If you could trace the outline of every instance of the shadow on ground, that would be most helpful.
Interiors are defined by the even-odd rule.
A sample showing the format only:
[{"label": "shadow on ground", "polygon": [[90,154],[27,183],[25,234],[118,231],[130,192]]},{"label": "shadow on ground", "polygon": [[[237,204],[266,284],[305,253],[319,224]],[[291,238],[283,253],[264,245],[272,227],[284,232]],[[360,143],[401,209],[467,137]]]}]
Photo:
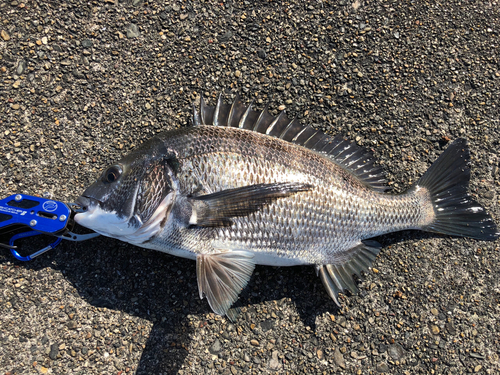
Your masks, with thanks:
[{"label": "shadow on ground", "polygon": [[[153,325],[137,369],[137,374],[166,373],[177,373],[187,356],[191,336],[195,328],[189,322],[190,315],[206,314],[211,311],[206,300],[200,300],[198,295],[195,265],[193,261],[139,248],[111,239],[100,237],[91,241],[79,243],[64,242],[56,249],[30,262],[18,262],[19,266],[37,270],[48,267],[61,271],[65,278],[73,284],[82,298],[94,306],[120,311],[151,321]],[[248,286],[242,293],[236,305],[246,307],[236,320],[236,325],[252,324],[256,306],[267,301],[290,299],[299,314],[303,324],[315,330],[315,318],[326,312],[337,313],[337,308],[327,295],[313,267],[290,267],[282,268],[258,266]],[[404,232],[397,235],[380,237],[380,241],[385,246],[411,238],[413,242],[433,235],[417,232]],[[44,246],[51,240],[47,238],[32,238],[21,245],[27,253]]]}]

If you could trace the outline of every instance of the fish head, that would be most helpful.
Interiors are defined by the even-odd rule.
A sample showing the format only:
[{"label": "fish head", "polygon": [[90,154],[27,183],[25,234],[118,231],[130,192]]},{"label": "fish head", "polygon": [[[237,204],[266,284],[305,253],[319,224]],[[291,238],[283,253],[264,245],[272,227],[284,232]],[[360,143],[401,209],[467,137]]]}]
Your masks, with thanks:
[{"label": "fish head", "polygon": [[75,215],[75,221],[79,224],[109,237],[120,238],[132,235],[152,220],[164,219],[160,215],[167,215],[174,201],[177,184],[175,176],[175,171],[177,163],[175,155],[168,151],[158,138],[153,138],[112,165],[105,168],[100,177],[82,193],[76,202],[86,210]]}]

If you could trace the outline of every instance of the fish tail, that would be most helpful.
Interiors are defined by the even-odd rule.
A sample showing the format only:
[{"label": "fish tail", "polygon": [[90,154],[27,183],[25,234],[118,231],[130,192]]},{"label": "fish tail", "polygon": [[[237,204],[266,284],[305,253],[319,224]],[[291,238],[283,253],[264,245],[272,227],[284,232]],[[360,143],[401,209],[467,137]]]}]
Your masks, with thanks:
[{"label": "fish tail", "polygon": [[468,187],[470,179],[470,170],[468,164],[470,153],[465,139],[458,138],[445,151],[431,166],[412,189],[425,188],[429,193],[434,213],[434,220],[421,228],[422,230],[456,236],[469,237],[481,240],[496,240],[499,236],[498,229],[492,218],[481,205],[468,194]]}]

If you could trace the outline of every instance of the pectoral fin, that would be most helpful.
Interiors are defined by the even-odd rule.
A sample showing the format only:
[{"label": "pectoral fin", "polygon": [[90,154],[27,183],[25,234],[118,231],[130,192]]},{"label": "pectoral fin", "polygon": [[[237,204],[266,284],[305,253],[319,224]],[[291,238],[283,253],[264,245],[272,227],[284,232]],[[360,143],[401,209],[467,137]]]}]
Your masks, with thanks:
[{"label": "pectoral fin", "polygon": [[211,194],[188,198],[192,208],[189,224],[195,226],[209,227],[222,226],[229,226],[233,224],[231,218],[246,216],[261,209],[265,205],[270,203],[279,198],[283,198],[302,191],[306,191],[312,189],[313,185],[302,183],[273,183],[271,184],[257,184],[234,189],[229,189]]},{"label": "pectoral fin", "polygon": [[345,256],[345,260],[336,264],[318,265],[316,269],[328,293],[337,305],[340,306],[338,299],[338,293],[348,290],[353,294],[357,294],[358,289],[352,275],[357,275],[358,278],[361,278],[361,271],[367,271],[376,257],[380,250],[381,246],[378,242],[370,240],[371,241],[364,241],[358,245],[348,250]]},{"label": "pectoral fin", "polygon": [[252,253],[243,250],[241,251],[229,251],[221,253],[211,254],[199,254],[196,259],[197,265],[197,275],[200,298],[206,297],[212,310],[219,315],[225,315],[231,306],[237,299],[240,292],[246,285],[250,278],[255,266]]}]

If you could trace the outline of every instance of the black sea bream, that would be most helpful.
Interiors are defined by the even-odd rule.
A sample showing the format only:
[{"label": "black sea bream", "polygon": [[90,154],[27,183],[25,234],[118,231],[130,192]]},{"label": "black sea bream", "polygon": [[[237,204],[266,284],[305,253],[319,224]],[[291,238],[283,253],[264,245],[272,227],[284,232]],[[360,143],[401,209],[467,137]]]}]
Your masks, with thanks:
[{"label": "black sea bream", "polygon": [[346,289],[355,294],[357,289],[353,277],[368,269],[380,250],[380,245],[370,238],[409,228],[492,241],[499,236],[496,225],[481,205],[473,200],[467,193],[470,171],[468,167],[469,151],[464,139],[455,140],[420,179],[404,194],[387,194],[382,171],[369,153],[339,136],[331,137],[309,126],[304,127],[296,120],[290,121],[284,113],[275,118],[266,111],[258,112],[244,105],[238,97],[230,106],[219,97],[216,107],[207,106],[201,98],[200,110],[194,109],[193,120],[195,126],[177,129],[157,135],[105,170],[98,180],[85,191],[77,201],[88,210],[75,216],[75,220],[80,224],[102,234],[142,247],[196,260],[200,298],[206,296],[213,311],[225,315],[249,279],[256,264],[279,266],[314,265],[331,298],[338,304],[338,293]]}]

